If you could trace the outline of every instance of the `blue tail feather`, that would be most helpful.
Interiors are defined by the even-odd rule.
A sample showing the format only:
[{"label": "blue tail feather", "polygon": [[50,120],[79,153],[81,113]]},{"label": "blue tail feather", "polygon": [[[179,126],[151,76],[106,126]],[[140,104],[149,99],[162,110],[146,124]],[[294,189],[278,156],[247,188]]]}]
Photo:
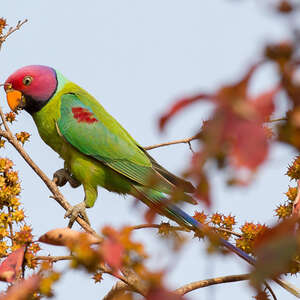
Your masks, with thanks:
[{"label": "blue tail feather", "polygon": [[[186,226],[196,232],[203,232],[203,225],[196,220],[177,206],[168,202],[168,199],[160,192],[151,189],[147,189],[140,186],[135,186],[136,189],[142,197],[139,197],[146,205],[154,209],[159,213],[171,219],[177,223],[181,225]],[[239,256],[253,266],[255,263],[255,259],[249,255],[226,240],[220,237],[219,240],[220,244],[222,245]]]}]

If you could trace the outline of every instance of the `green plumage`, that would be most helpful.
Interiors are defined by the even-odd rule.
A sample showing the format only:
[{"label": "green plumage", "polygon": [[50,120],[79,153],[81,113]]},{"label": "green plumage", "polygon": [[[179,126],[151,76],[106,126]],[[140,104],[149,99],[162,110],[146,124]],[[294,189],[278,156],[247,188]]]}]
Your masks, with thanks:
[{"label": "green plumage", "polygon": [[[83,185],[85,193],[85,202],[87,207],[92,207],[97,197],[97,187],[101,186],[110,191],[125,194],[131,194],[146,202],[145,198],[151,198],[151,194],[157,198],[159,194],[164,198],[163,193],[170,194],[175,185],[180,186],[186,192],[192,192],[193,188],[191,184],[173,175],[157,163],[128,133],[93,97],[80,87],[67,80],[58,73],[59,86],[56,92],[47,104],[38,112],[32,115],[40,135],[44,141],[64,159],[66,168]],[[193,199],[186,194],[183,199],[193,203]],[[81,112],[78,117],[76,110]]]}]

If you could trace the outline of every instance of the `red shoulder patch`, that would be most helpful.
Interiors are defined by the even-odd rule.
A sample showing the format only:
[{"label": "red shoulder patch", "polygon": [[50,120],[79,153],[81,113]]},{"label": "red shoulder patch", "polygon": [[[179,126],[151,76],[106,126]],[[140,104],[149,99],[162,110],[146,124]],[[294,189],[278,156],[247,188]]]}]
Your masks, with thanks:
[{"label": "red shoulder patch", "polygon": [[87,108],[79,107],[73,107],[72,110],[73,116],[77,121],[79,123],[83,122],[86,123],[90,124],[98,121],[94,116],[92,112],[90,112]]}]

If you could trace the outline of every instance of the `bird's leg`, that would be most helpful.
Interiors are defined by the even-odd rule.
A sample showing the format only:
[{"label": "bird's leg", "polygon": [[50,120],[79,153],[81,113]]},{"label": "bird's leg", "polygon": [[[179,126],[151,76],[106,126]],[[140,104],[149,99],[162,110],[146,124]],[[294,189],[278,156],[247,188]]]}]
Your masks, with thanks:
[{"label": "bird's leg", "polygon": [[68,181],[72,188],[76,188],[80,186],[81,185],[81,181],[80,183],[73,175],[69,175]]},{"label": "bird's leg", "polygon": [[60,187],[65,185],[68,181],[67,176],[69,176],[68,172],[63,168],[58,170],[53,174],[53,178],[52,180],[57,186],[61,186]]},{"label": "bird's leg", "polygon": [[68,227],[72,227],[75,221],[78,216],[81,216],[83,220],[90,224],[88,217],[86,213],[86,208],[89,208],[93,206],[97,197],[98,193],[97,192],[97,187],[96,187],[89,185],[84,184],[84,187],[85,197],[84,201],[68,209],[65,215],[65,219],[66,217],[70,218],[69,222]]},{"label": "bird's leg", "polygon": [[75,188],[81,185],[81,183],[72,175],[70,173],[66,168],[64,168],[57,170],[53,175],[53,180],[56,184],[58,186],[64,186],[68,181],[72,187]]}]

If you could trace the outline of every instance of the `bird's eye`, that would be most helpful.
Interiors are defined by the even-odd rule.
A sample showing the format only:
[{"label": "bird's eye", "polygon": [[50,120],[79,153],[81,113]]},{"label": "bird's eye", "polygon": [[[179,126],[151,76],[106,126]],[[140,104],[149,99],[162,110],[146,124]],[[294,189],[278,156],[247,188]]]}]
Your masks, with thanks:
[{"label": "bird's eye", "polygon": [[29,86],[31,83],[33,79],[31,76],[25,76],[23,79],[23,83],[25,86]]}]

